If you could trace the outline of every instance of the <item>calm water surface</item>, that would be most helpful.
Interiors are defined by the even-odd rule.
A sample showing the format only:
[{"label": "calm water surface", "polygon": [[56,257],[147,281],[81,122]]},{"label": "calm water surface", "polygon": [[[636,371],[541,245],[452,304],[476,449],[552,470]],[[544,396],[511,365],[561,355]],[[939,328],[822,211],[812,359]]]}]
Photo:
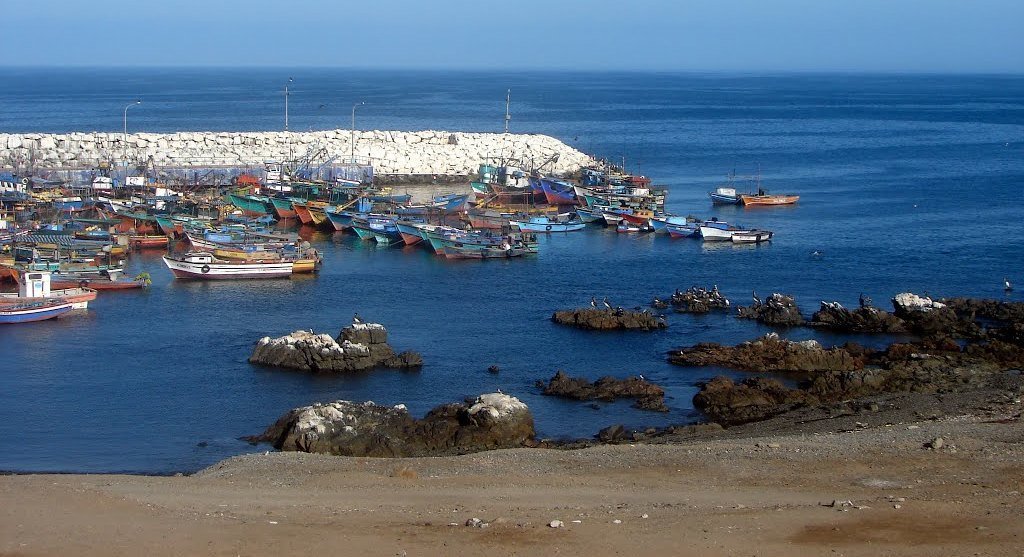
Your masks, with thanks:
[{"label": "calm water surface", "polygon": [[[124,105],[138,97],[144,101],[128,113],[132,131],[275,130],[283,126],[283,83],[292,76],[289,124],[292,130],[348,128],[353,102],[366,101],[358,110],[358,128],[501,131],[505,90],[512,88],[512,131],[550,134],[585,151],[618,160],[670,187],[669,210],[773,229],[777,240],[766,246],[718,246],[664,237],[621,235],[601,229],[542,238],[538,257],[509,261],[447,262],[416,248],[382,250],[346,235],[301,230],[325,256],[324,271],[315,278],[227,283],[175,282],[154,252],[130,259],[130,272],[150,271],[155,283],[148,291],[100,295],[85,315],[0,330],[0,470],[170,473],[195,470],[228,456],[257,450],[237,438],[260,431],[293,406],[342,398],[406,404],[417,415],[439,404],[499,388],[531,405],[541,436],[591,436],[607,424],[662,425],[697,420],[691,402],[697,383],[725,370],[672,368],[664,360],[667,349],[701,341],[740,342],[770,330],[729,316],[671,315],[665,332],[593,334],[554,326],[548,319],[554,309],[585,305],[592,295],[628,308],[693,284],[716,285],[736,302],[747,304],[751,291],[792,293],[808,315],[825,299],[853,305],[862,292],[881,304],[900,291],[1002,298],[1003,276],[1024,285],[1024,208],[1024,78],[1011,76],[927,76],[478,73],[315,70],[9,70],[0,97],[0,132],[120,131]],[[355,314],[387,324],[394,347],[422,352],[427,365],[419,372],[382,371],[335,378],[249,366],[246,360],[256,339],[302,328],[335,333]],[[633,410],[627,402],[590,406],[541,396],[533,383],[559,369],[591,378],[641,373],[667,389],[670,414]],[[706,194],[730,171],[752,174],[760,167],[766,188],[802,195],[794,208],[712,208]],[[847,340],[802,329],[783,331],[793,339]]]}]

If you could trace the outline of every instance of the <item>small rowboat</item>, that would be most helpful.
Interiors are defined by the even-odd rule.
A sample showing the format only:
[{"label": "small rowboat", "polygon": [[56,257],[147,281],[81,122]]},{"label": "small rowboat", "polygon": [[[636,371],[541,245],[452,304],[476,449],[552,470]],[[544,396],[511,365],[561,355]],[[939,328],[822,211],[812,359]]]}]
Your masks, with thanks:
[{"label": "small rowboat", "polygon": [[12,305],[0,305],[0,324],[13,324],[46,320],[58,317],[72,310],[73,303],[61,300],[52,300],[54,301],[34,302]]},{"label": "small rowboat", "polygon": [[763,230],[744,230],[733,232],[730,240],[734,243],[758,243],[771,240],[774,232]]},{"label": "small rowboat", "polygon": [[586,226],[585,223],[578,221],[568,221],[562,222],[551,219],[547,217],[535,217],[525,221],[517,221],[513,220],[508,223],[513,227],[517,227],[520,231],[527,232],[566,232],[582,230]]}]

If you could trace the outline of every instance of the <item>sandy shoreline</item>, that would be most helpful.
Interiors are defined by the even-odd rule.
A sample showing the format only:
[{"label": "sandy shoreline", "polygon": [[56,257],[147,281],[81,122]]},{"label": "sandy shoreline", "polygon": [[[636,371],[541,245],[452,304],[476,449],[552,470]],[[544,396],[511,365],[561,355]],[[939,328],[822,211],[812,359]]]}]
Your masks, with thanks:
[{"label": "sandy shoreline", "polygon": [[[581,450],[515,449],[444,458],[377,459],[269,452],[232,458],[191,476],[161,477],[111,475],[16,475],[0,477],[0,555],[299,555],[311,553],[385,555],[739,555],[1019,555],[1024,543],[1024,525],[1019,506],[1024,488],[1024,431],[1019,390],[979,392],[964,396],[902,395],[881,399],[873,411],[821,409],[728,430],[706,428],[653,444],[604,445]],[[924,447],[938,436],[945,441],[939,450]],[[475,517],[488,524],[484,529],[464,525]],[[562,520],[564,528],[549,528],[551,520]]]}]

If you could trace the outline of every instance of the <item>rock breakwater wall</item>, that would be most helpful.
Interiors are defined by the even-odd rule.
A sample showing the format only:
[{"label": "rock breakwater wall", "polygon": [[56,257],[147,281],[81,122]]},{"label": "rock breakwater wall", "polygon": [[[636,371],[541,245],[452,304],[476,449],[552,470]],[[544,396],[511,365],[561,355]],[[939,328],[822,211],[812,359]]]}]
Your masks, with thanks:
[{"label": "rock breakwater wall", "polygon": [[0,134],[0,168],[78,169],[95,167],[103,160],[119,168],[126,159],[131,164],[150,160],[155,166],[261,166],[264,162],[308,158],[340,161],[354,159],[372,162],[377,175],[428,175],[449,176],[474,174],[480,164],[489,158],[505,157],[522,161],[525,166],[546,164],[545,171],[561,174],[572,172],[593,161],[590,157],[553,137],[533,134],[509,134],[436,131],[357,131],[353,134],[348,129],[304,132],[215,132],[137,133],[76,132],[63,134]]}]

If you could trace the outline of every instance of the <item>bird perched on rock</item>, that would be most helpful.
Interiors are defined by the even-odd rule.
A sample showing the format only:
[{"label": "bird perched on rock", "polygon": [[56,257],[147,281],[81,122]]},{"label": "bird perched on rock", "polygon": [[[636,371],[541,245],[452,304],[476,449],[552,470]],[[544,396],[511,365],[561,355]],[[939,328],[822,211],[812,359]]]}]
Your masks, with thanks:
[{"label": "bird perched on rock", "polygon": [[353,319],[353,323],[356,324],[360,324],[364,322],[362,320],[358,313],[355,313]]},{"label": "bird perched on rock", "polygon": [[754,303],[754,307],[758,307],[762,305],[762,302],[760,298],[756,295],[756,291],[752,290],[752,296]]},{"label": "bird perched on rock", "polygon": [[1013,286],[1012,285],[1008,279],[1004,278],[1004,291],[1009,292],[1013,290]]},{"label": "bird perched on rock", "polygon": [[591,306],[596,308],[596,298],[594,297],[592,297],[590,303]]},{"label": "bird perched on rock", "polygon": [[607,297],[605,297],[602,302],[605,308],[608,309],[612,309],[612,307],[608,301]]}]

